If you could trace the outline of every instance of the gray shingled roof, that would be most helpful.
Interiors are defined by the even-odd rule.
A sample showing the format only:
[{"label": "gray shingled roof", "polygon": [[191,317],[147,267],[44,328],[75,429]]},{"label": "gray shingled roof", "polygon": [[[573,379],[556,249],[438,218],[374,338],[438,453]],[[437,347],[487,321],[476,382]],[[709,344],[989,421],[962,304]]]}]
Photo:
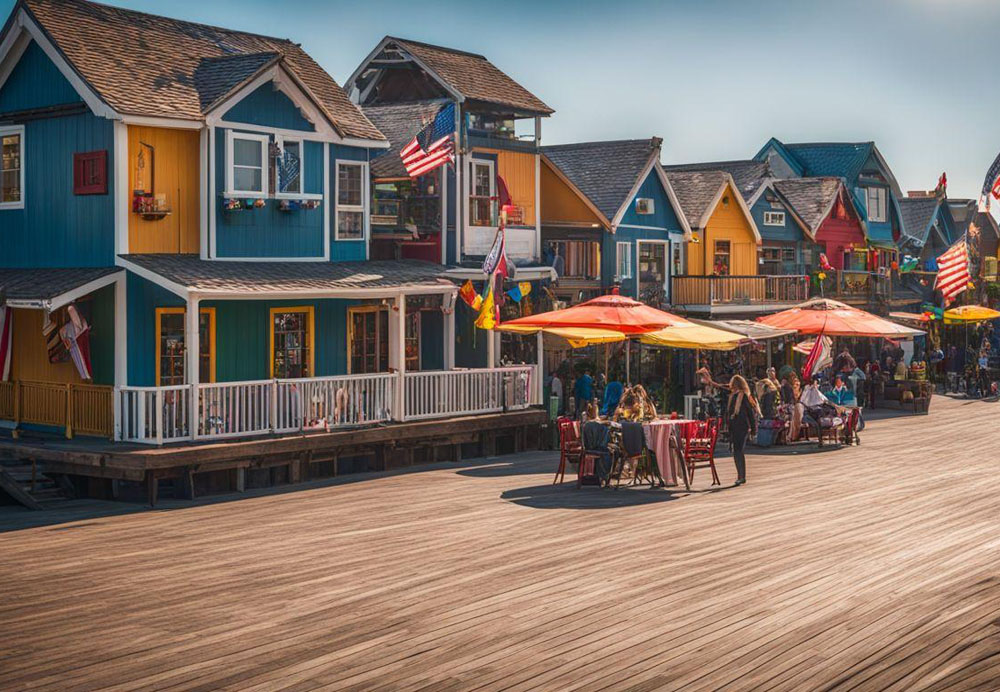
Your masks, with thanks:
[{"label": "gray shingled roof", "polygon": [[926,244],[931,224],[938,208],[939,200],[935,197],[907,197],[899,200],[899,204],[902,216],[903,233],[914,241],[919,246]]},{"label": "gray shingled roof", "polygon": [[667,176],[690,227],[694,230],[701,228],[700,222],[717,194],[721,186],[730,180],[729,174],[724,171],[716,170],[686,172],[678,171],[668,171]]},{"label": "gray shingled roof", "polygon": [[277,61],[281,54],[271,51],[209,58],[200,61],[194,72],[194,83],[198,93],[201,110],[205,112],[220,99],[228,94],[235,84],[240,84],[249,79],[271,63]]},{"label": "gray shingled roof", "polygon": [[400,150],[422,129],[435,117],[443,105],[440,101],[425,101],[421,102],[376,106],[365,106],[362,110],[369,119],[386,137],[390,143],[390,148],[372,160],[370,166],[372,175],[377,178],[399,178],[408,176],[399,154]]},{"label": "gray shingled roof", "polygon": [[40,268],[22,269],[0,268],[0,305],[6,300],[40,301],[53,299],[90,282],[120,271],[119,267],[91,267],[89,268]]},{"label": "gray shingled roof", "polygon": [[751,159],[749,160],[736,160],[685,164],[663,165],[664,170],[668,172],[696,172],[717,170],[727,172],[733,177],[736,187],[746,201],[751,199],[771,175],[768,163]]},{"label": "gray shingled roof", "polygon": [[547,115],[555,111],[514,80],[491,63],[485,56],[458,50],[395,37],[387,37],[418,59],[453,89],[469,100],[481,101],[509,107],[515,110]]},{"label": "gray shingled roof", "polygon": [[[22,5],[96,94],[119,114],[196,119],[204,116],[204,98],[199,87],[197,76],[205,61],[232,56],[260,56],[264,53],[280,54],[283,64],[310,90],[329,119],[347,136],[382,141],[382,135],[350,101],[341,87],[297,44],[292,41],[179,20],[81,0],[23,0]],[[214,93],[235,88],[240,82],[235,80],[226,88],[219,83],[228,72],[217,65],[210,68],[209,91]],[[228,76],[238,81],[259,58],[249,58]]]},{"label": "gray shingled roof", "polygon": [[813,178],[799,178],[776,181],[773,185],[775,190],[785,201],[792,210],[808,227],[811,235],[815,236],[820,226],[827,217],[843,185],[842,179],[835,177],[815,177]]},{"label": "gray shingled roof", "polygon": [[658,158],[662,139],[654,137],[649,139],[590,142],[542,147],[541,151],[601,212],[608,220],[612,220],[620,209],[628,200],[628,196],[652,156]]},{"label": "gray shingled roof", "polygon": [[304,292],[343,291],[364,289],[454,286],[442,277],[443,266],[416,260],[333,262],[262,262],[258,261],[234,262],[205,261],[192,254],[133,254],[121,256],[127,261],[152,272],[172,282],[198,292],[241,293]]}]

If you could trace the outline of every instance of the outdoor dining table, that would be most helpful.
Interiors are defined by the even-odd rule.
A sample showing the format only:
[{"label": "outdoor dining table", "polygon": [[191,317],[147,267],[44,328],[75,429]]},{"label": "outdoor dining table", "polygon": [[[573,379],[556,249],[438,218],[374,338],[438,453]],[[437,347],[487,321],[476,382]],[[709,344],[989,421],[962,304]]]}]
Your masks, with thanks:
[{"label": "outdoor dining table", "polygon": [[[659,418],[642,423],[647,446],[655,454],[658,467],[662,478],[667,485],[678,485],[678,477],[683,478],[687,486],[687,474],[682,470],[684,441],[691,434],[698,421],[688,419]],[[675,446],[670,444],[671,439],[675,441]]]}]

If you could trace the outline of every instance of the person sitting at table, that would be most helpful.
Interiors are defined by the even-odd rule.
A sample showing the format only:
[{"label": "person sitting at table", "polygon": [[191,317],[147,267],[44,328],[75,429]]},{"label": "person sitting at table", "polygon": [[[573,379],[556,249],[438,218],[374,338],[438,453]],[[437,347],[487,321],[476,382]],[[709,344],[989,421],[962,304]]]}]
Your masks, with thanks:
[{"label": "person sitting at table", "polygon": [[739,486],[746,483],[746,468],[745,445],[751,435],[756,435],[757,427],[757,421],[761,414],[759,406],[752,396],[749,386],[745,379],[739,375],[734,375],[730,381],[728,388],[730,393],[726,408],[728,426],[737,473],[737,479],[735,485]]},{"label": "person sitting at table", "polygon": [[834,386],[827,398],[836,405],[843,406],[847,406],[854,403],[854,395],[845,383],[843,375],[836,375],[834,382]]}]

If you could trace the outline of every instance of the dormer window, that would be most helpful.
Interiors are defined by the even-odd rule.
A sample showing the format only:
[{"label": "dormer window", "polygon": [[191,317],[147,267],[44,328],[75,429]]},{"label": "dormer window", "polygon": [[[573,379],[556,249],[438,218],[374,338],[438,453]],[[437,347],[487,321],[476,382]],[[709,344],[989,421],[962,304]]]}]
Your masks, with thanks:
[{"label": "dormer window", "polygon": [[266,197],[268,189],[268,155],[269,137],[265,135],[248,134],[229,131],[227,135],[227,159],[229,163],[226,173],[226,192],[227,196],[252,197]]},{"label": "dormer window", "polygon": [[866,202],[868,213],[868,220],[874,222],[884,222],[888,220],[888,212],[887,208],[888,192],[886,188],[880,187],[868,187],[866,190]]}]

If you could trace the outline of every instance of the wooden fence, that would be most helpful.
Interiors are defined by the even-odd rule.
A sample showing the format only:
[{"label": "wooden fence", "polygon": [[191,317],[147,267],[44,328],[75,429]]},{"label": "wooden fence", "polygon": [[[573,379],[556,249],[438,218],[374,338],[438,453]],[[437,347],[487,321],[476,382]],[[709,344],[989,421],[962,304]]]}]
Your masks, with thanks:
[{"label": "wooden fence", "polygon": [[31,381],[0,382],[0,419],[9,420],[17,424],[25,423],[63,428],[68,439],[77,434],[110,438],[114,437],[113,390],[111,386],[87,384],[67,384]]}]

